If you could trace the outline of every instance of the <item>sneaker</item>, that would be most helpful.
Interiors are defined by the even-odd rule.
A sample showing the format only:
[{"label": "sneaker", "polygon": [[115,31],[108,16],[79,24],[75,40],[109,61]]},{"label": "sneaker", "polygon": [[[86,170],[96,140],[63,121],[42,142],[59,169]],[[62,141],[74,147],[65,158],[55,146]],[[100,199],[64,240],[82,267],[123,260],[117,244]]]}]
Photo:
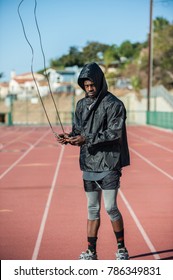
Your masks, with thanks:
[{"label": "sneaker", "polygon": [[119,260],[129,260],[129,256],[128,252],[126,248],[121,248],[120,250],[119,248],[116,254],[116,259]]},{"label": "sneaker", "polygon": [[89,249],[87,250],[85,251],[87,252],[82,252],[82,253],[79,258],[81,260],[97,260],[97,254],[92,253]]}]

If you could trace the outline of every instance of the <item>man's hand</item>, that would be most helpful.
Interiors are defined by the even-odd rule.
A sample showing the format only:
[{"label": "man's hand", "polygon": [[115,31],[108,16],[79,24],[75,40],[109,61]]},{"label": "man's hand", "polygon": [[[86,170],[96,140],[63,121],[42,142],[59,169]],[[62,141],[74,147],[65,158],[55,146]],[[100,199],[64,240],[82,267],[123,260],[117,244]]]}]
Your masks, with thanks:
[{"label": "man's hand", "polygon": [[63,145],[64,143],[65,145],[69,143],[69,138],[70,140],[69,136],[70,135],[66,133],[62,134],[56,134],[55,132],[55,135],[57,142]]},{"label": "man's hand", "polygon": [[83,145],[85,142],[85,137],[81,135],[76,136],[72,137],[69,137],[69,134],[66,133],[62,134],[56,134],[55,132],[55,136],[57,140],[57,142],[63,145],[69,144],[68,143],[72,145],[79,146]]},{"label": "man's hand", "polygon": [[84,144],[86,139],[85,138],[84,136],[80,135],[72,137],[70,137],[68,138],[69,142],[71,145],[80,146]]}]

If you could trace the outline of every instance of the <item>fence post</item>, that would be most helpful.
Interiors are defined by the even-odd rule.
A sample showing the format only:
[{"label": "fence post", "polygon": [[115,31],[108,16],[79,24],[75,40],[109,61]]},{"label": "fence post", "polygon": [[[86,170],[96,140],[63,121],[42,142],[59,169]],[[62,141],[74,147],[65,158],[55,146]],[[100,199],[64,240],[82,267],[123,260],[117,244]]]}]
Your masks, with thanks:
[{"label": "fence post", "polygon": [[150,111],[146,111],[146,124],[149,124],[150,122]]},{"label": "fence post", "polygon": [[11,95],[9,95],[9,101],[10,111],[8,113],[8,124],[7,122],[8,126],[12,126],[13,124],[13,96]]}]

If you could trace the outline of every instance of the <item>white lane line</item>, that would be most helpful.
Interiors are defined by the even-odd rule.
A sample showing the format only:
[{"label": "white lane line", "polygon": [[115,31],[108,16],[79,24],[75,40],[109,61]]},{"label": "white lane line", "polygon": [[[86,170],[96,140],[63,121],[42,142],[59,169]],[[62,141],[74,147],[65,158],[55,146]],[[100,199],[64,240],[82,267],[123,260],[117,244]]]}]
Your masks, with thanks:
[{"label": "white lane line", "polygon": [[154,164],[149,160],[145,157],[143,156],[132,148],[129,149],[144,161],[146,162],[151,166],[161,173],[168,177],[169,179],[173,180],[173,176],[172,176],[160,168]]},{"label": "white lane line", "polygon": [[[150,135],[151,136],[157,136],[157,137],[170,139],[170,136],[172,139],[172,131],[167,130],[156,127],[154,127],[143,125],[144,126],[139,126],[137,127],[138,131],[138,133],[143,132],[144,132]],[[153,128],[155,129],[155,132],[153,130],[148,130],[148,128]],[[159,133],[154,133],[157,132]],[[160,133],[163,132],[162,134]]]},{"label": "white lane line", "polygon": [[[120,195],[129,212],[133,219],[143,238],[149,248],[152,253],[153,253],[157,252],[156,248],[155,248],[147,234],[144,229],[134,212],[128,201],[121,190],[119,188]],[[157,254],[153,254],[153,257],[156,259],[160,259],[160,258],[159,254],[155,253]]]},{"label": "white lane line", "polygon": [[20,139],[26,136],[27,135],[32,133],[35,129],[34,127],[31,131],[28,131],[21,135],[20,135],[16,138],[12,140],[6,144],[4,146],[2,143],[0,149],[4,149],[5,148],[11,144],[18,141],[15,141],[19,139]]},{"label": "white lane line", "polygon": [[151,125],[146,125],[146,127],[151,128],[154,130],[159,131],[165,132],[165,137],[167,133],[167,135],[170,134],[168,135],[172,134],[173,130],[171,129],[169,129],[158,127]]},{"label": "white lane line", "polygon": [[[16,129],[12,131],[5,131],[1,130],[1,135],[0,140],[1,142],[1,139],[6,137],[10,135],[8,134],[11,134],[20,130],[18,129],[20,128]],[[3,136],[2,134],[3,132]],[[5,134],[5,135],[4,136],[4,134]]]},{"label": "white lane line", "polygon": [[50,133],[49,129],[44,135],[35,142],[32,146],[27,149],[29,150],[26,150],[24,154],[20,157],[7,169],[0,175],[0,179],[1,179],[17,165],[30,151],[41,141],[42,141],[42,139],[46,137],[48,133]]},{"label": "white lane line", "polygon": [[39,231],[36,242],[33,253],[32,258],[32,260],[36,260],[38,256],[42,239],[44,231],[47,218],[49,210],[51,203],[52,198],[55,187],[55,184],[58,176],[59,170],[63,155],[65,146],[62,146],[59,159],[58,160],[55,172],[52,183],[48,197],[44,212],[41,223]]},{"label": "white lane line", "polygon": [[146,139],[146,138],[139,136],[134,133],[130,132],[127,133],[141,140],[151,144],[162,149],[167,151],[173,153],[173,150],[172,150],[157,143],[153,141],[149,140]]}]

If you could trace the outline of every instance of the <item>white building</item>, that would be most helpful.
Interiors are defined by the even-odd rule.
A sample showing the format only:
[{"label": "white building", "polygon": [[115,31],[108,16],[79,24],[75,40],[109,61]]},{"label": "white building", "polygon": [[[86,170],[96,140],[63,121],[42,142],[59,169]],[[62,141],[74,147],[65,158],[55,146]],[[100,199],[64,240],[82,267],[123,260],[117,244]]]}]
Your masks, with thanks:
[{"label": "white building", "polygon": [[7,96],[9,87],[9,83],[5,82],[1,82],[0,85],[0,99],[3,99]]},{"label": "white building", "polygon": [[[34,73],[34,78],[32,74],[33,73],[25,73],[20,75],[16,75],[14,71],[11,72],[11,77],[9,83],[9,88],[8,93],[12,95],[16,95],[19,99],[28,98],[30,98],[36,95],[37,93],[37,88],[38,87],[39,91],[41,96],[48,94],[48,88],[44,75],[40,74]],[[36,88],[36,83],[37,85],[37,86]]]}]

